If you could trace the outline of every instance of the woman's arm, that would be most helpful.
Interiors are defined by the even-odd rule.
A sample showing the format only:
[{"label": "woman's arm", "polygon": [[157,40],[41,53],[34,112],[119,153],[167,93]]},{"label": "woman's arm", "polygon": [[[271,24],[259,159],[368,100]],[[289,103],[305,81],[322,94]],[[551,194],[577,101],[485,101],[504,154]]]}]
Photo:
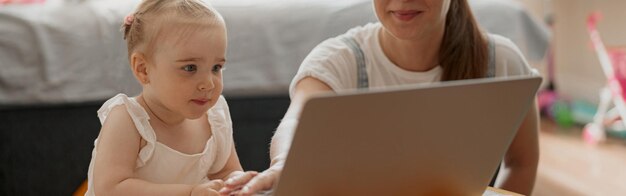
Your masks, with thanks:
[{"label": "woman's arm", "polygon": [[538,131],[538,116],[537,103],[535,101],[529,110],[518,131],[504,158],[504,166],[503,175],[499,175],[504,179],[498,180],[500,188],[526,195],[531,195],[535,181],[539,156]]},{"label": "woman's arm", "polygon": [[141,146],[140,142],[141,138],[129,114],[124,106],[117,106],[111,112],[102,127],[97,144],[97,154],[94,165],[93,181],[94,185],[94,191],[96,195],[191,195],[192,191],[207,194],[212,191],[217,195],[212,189],[218,190],[222,187],[218,181],[196,186],[192,185],[174,184],[157,184],[134,178],[134,171],[137,158]]},{"label": "woman's arm", "polygon": [[331,87],[316,78],[310,77],[305,77],[297,83],[290,105],[283,119],[277,129],[272,139],[270,150],[271,165],[268,169],[255,175],[245,175],[235,176],[226,182],[226,187],[220,192],[224,194],[230,193],[241,187],[244,187],[237,193],[240,195],[251,195],[259,191],[270,189],[277,180],[282,171],[285,159],[290,147],[291,143],[301,110],[307,100],[313,95],[332,91]]}]

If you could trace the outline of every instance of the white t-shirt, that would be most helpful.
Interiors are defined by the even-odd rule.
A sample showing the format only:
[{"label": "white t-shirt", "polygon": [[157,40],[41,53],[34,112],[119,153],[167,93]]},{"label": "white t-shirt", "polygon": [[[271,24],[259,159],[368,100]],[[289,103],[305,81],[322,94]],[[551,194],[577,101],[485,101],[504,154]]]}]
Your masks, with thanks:
[{"label": "white t-shirt", "polygon": [[[331,87],[334,91],[338,91],[357,88],[357,67],[354,53],[346,43],[340,39],[345,36],[354,38],[362,50],[365,57],[366,71],[368,76],[370,88],[411,84],[419,84],[439,82],[443,69],[439,66],[424,72],[418,72],[405,70],[399,67],[390,61],[381,48],[378,35],[382,27],[381,23],[370,23],[364,26],[355,27],[344,34],[324,41],[315,47],[303,61],[296,75],[290,85],[290,96],[293,96],[296,84],[302,79],[308,76],[321,80]],[[495,77],[502,77],[524,75],[537,75],[536,71],[530,67],[517,46],[510,40],[501,36],[495,35],[491,35],[495,44]]]}]

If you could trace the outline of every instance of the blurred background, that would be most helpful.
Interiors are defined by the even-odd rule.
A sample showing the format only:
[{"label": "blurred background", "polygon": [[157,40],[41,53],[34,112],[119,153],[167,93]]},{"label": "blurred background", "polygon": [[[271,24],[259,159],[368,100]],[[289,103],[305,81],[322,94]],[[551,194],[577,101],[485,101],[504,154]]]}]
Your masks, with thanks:
[{"label": "blurred background", "polygon": [[[519,0],[534,17],[552,23],[552,37],[549,43],[552,47],[553,59],[548,56],[540,63],[535,65],[543,74],[545,79],[550,79],[549,68],[553,67],[554,95],[546,89],[540,93],[540,100],[543,95],[544,106],[540,137],[540,164],[534,194],[539,195],[625,195],[626,187],[622,185],[626,178],[626,150],[623,117],[625,116],[623,102],[623,88],[626,65],[625,61],[626,35],[625,11],[626,1],[616,0]],[[590,29],[597,32],[607,51],[598,53],[599,46],[591,41]],[[601,64],[599,58],[604,55],[609,59],[608,63]],[[607,87],[614,90],[604,90],[605,99],[601,99],[601,91]],[[607,68],[612,68],[613,74],[607,72]],[[608,81],[617,81],[612,83],[608,86]]]},{"label": "blurred background", "polygon": [[[140,0],[0,0],[0,195],[72,195],[85,180],[94,140],[101,126],[95,113],[104,101],[118,93],[137,95],[141,90],[128,68],[125,43],[120,32],[123,17],[134,9]],[[626,195],[626,127],[621,119],[626,116],[622,86],[626,82],[626,0],[469,0],[477,20],[486,31],[507,37],[519,46],[531,65],[543,75],[545,81],[538,95],[542,111],[540,146],[541,155],[534,195]],[[228,68],[224,73],[224,94],[229,103],[233,120],[236,147],[245,170],[262,170],[268,167],[268,143],[289,102],[288,86],[300,63],[312,48],[323,40],[343,33],[353,27],[376,21],[370,0],[210,0],[225,19],[228,30]],[[591,34],[598,35],[592,43]]]}]

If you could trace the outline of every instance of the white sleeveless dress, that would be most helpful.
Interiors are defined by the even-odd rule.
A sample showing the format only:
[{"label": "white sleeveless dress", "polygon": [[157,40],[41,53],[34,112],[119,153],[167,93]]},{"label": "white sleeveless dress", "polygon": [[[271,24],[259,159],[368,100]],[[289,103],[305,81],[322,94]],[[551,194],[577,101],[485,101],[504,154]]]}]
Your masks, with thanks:
[{"label": "white sleeveless dress", "polygon": [[[116,106],[124,104],[142,139],[146,141],[146,145],[140,149],[136,162],[135,177],[154,183],[171,184],[196,184],[209,181],[207,175],[219,172],[225,165],[231,153],[233,143],[232,130],[232,124],[229,111],[228,106],[223,96],[220,96],[216,104],[207,111],[208,120],[212,130],[212,137],[207,141],[203,152],[196,154],[186,154],[175,150],[157,141],[155,133],[149,122],[150,118],[144,108],[137,102],[135,98],[130,98],[124,94],[119,94],[104,103],[102,107],[98,110],[98,116],[101,123],[104,123],[109,113]],[[85,195],[95,195],[93,187],[93,171],[96,157],[98,152],[97,147],[98,138],[94,143],[94,147],[88,173],[88,189]]]}]

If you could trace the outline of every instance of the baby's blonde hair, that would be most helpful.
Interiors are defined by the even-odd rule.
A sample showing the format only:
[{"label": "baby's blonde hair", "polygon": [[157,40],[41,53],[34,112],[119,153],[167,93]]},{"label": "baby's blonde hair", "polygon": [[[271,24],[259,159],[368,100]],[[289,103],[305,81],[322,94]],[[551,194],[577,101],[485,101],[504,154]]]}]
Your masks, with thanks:
[{"label": "baby's blonde hair", "polygon": [[[197,23],[198,21],[207,24],[223,23],[223,19],[219,13],[202,0],[144,0],[138,7],[135,12],[129,16],[133,18],[129,22],[125,22],[122,27],[127,45],[129,58],[134,51],[139,50],[145,53],[149,57],[154,51],[154,45],[157,39],[162,32],[164,24],[169,20],[178,19],[185,22],[194,24],[194,26],[198,26],[202,23]],[[184,35],[178,35],[181,37]]]}]

